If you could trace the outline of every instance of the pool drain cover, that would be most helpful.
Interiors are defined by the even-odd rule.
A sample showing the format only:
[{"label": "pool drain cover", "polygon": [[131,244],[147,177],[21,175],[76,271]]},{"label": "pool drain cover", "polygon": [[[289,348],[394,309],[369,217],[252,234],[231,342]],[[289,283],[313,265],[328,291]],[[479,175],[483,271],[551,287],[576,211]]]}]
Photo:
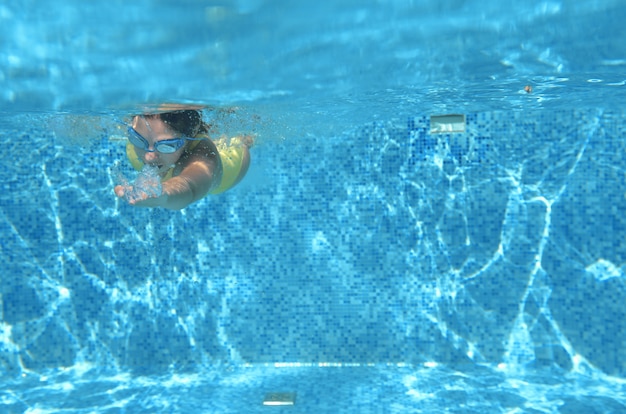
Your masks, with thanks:
[{"label": "pool drain cover", "polygon": [[278,406],[295,405],[295,400],[296,394],[292,392],[281,392],[277,393],[267,393],[264,398],[263,405],[272,406]]}]

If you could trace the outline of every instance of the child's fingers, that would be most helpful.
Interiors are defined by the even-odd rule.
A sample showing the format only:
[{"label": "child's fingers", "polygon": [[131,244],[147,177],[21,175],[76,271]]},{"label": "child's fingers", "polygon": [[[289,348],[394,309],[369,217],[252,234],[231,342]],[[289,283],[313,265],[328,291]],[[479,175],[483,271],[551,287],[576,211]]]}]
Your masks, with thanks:
[{"label": "child's fingers", "polygon": [[114,189],[115,193],[118,197],[123,197],[125,193],[125,187],[121,185],[116,185]]}]

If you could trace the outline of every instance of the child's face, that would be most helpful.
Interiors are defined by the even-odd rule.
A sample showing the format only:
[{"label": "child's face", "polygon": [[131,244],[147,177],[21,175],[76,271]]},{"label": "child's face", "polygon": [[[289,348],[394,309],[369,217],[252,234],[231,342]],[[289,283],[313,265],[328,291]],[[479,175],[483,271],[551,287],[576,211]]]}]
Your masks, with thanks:
[{"label": "child's face", "polygon": [[[149,144],[148,150],[154,150],[154,144],[156,142],[168,139],[177,138],[179,134],[176,133],[158,117],[150,118],[134,117],[132,126]],[[139,147],[135,146],[136,153],[145,164],[157,167],[160,174],[164,174],[172,166],[179,160],[184,151],[185,145],[172,153],[162,153],[158,151],[147,151]]]}]

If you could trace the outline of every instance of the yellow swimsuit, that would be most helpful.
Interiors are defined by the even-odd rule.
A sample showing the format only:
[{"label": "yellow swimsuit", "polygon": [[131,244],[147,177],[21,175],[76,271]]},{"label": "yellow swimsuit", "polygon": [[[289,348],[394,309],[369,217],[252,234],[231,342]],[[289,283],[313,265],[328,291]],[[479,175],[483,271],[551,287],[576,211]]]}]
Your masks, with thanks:
[{"label": "yellow swimsuit", "polygon": [[[215,142],[222,164],[223,170],[221,180],[218,186],[209,191],[209,194],[219,194],[233,187],[240,177],[242,170],[245,151],[241,139],[237,137],[231,139],[229,145],[223,139]],[[144,164],[137,154],[134,145],[128,141],[126,145],[126,154],[130,162],[134,169],[139,171],[143,169]],[[160,181],[165,181],[173,177],[174,166],[172,167]],[[194,141],[190,144],[192,149],[201,141]],[[207,135],[201,134],[194,138],[205,138],[209,139]]]}]

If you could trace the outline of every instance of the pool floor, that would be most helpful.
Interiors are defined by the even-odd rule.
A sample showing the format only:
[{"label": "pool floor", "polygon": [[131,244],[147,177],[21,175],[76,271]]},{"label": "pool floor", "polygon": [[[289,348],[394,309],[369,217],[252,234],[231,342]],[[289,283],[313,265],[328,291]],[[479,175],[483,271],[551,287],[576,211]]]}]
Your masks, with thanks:
[{"label": "pool floor", "polygon": [[[594,413],[626,412],[626,382],[591,373],[568,374],[530,371],[512,374],[488,366],[470,365],[453,369],[433,364],[414,366],[402,364],[369,364],[348,366],[336,364],[264,364],[210,367],[194,373],[147,377],[139,377],[128,374],[103,374],[90,369],[82,373],[74,369],[52,373],[48,376],[25,376],[8,384],[0,393],[0,397],[9,413],[137,413],[141,412],[162,413],[403,413],[409,412],[490,413],[504,412],[569,413],[577,412]],[[264,405],[266,398],[277,393],[286,394],[295,399],[293,405],[272,406]]]}]

